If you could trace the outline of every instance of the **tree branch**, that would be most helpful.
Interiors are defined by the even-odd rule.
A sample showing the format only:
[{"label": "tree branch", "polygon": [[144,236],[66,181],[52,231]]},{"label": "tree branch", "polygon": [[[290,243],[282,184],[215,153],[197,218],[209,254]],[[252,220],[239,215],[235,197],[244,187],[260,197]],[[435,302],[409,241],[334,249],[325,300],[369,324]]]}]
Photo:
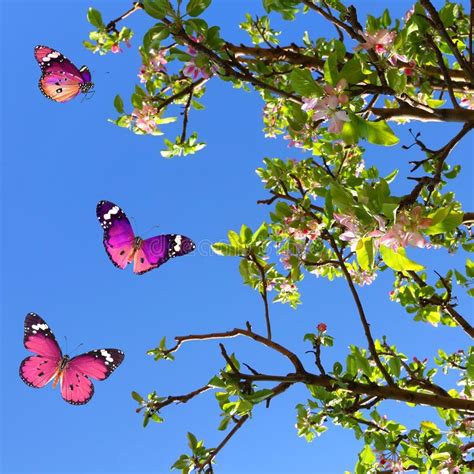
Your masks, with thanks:
[{"label": "tree branch", "polygon": [[306,372],[301,374],[296,373],[292,373],[285,375],[272,375],[264,374],[252,375],[240,374],[241,378],[252,382],[259,381],[276,381],[296,384],[298,382],[323,387],[331,392],[342,390],[356,394],[367,395],[385,400],[394,400],[421,405],[426,405],[438,408],[448,408],[458,410],[465,410],[470,412],[474,412],[474,400],[459,398],[403,389],[396,386],[383,386],[375,384],[369,384],[357,382],[352,380],[336,379],[327,375],[317,375]]},{"label": "tree branch", "polygon": [[250,338],[280,353],[290,360],[298,373],[306,372],[300,359],[295,354],[279,344],[269,339],[259,335],[253,332],[249,324],[248,325],[248,330],[237,328],[230,331],[196,335],[180,336],[174,337],[178,344],[166,351],[166,354],[175,353],[183,343],[191,341],[204,340],[219,339],[234,338],[232,337],[242,336]]}]

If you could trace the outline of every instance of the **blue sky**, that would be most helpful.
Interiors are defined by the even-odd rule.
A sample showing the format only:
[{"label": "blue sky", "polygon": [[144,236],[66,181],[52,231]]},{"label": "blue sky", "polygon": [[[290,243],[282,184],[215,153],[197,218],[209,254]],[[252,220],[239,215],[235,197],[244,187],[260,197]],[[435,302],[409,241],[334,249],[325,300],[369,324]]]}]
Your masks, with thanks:
[{"label": "blue sky", "polygon": [[[214,447],[224,435],[216,430],[219,421],[217,404],[211,392],[185,405],[164,410],[165,423],[143,429],[130,393],[133,389],[143,394],[156,389],[160,395],[183,394],[203,385],[223,366],[217,342],[184,345],[174,363],[156,363],[144,353],[166,335],[169,341],[176,335],[231,329],[250,319],[257,331],[265,332],[260,296],[241,284],[236,259],[218,257],[202,251],[173,261],[141,277],[117,269],[109,262],[102,245],[102,233],[95,216],[95,204],[103,198],[117,203],[126,211],[137,234],[148,237],[157,233],[183,233],[205,248],[208,243],[224,239],[227,231],[244,223],[254,228],[267,218],[269,209],[255,204],[266,195],[254,171],[265,157],[304,157],[281,141],[262,138],[261,101],[257,94],[246,94],[216,80],[210,82],[204,101],[206,111],[191,113],[190,124],[209,145],[199,155],[165,161],[159,154],[161,138],[136,136],[107,122],[115,113],[112,105],[115,94],[130,95],[141,62],[136,48],[152,20],[141,13],[133,16],[128,24],[136,30],[132,48],[118,55],[94,56],[81,46],[90,28],[85,18],[88,5],[99,9],[108,20],[129,8],[129,1],[70,2],[9,0],[1,2],[2,66],[1,82],[2,228],[2,470],[11,473],[165,472],[186,448],[185,432],[191,431]],[[360,446],[351,433],[334,427],[310,445],[295,435],[295,405],[307,399],[304,388],[294,388],[272,402],[270,411],[261,407],[217,459],[222,474],[319,472],[336,473],[353,468]],[[64,336],[68,336],[68,353],[83,342],[77,353],[101,347],[118,347],[127,354],[124,363],[107,381],[96,383],[96,394],[90,403],[80,408],[63,403],[58,390],[28,388],[18,377],[18,364],[28,354],[22,344],[24,315],[31,310],[40,314],[52,327],[65,352]],[[309,368],[313,365],[301,338],[321,321],[326,322],[337,345],[322,356],[329,363],[345,355],[349,343],[366,345],[353,303],[343,280],[330,283],[308,275],[302,285],[304,303],[296,312],[278,304],[271,307],[274,338],[300,354]],[[386,334],[406,353],[420,358],[433,356],[440,345],[447,351],[467,346],[467,339],[461,331],[413,323],[403,309],[389,301],[390,277],[384,274],[371,286],[360,290],[375,336]],[[33,46],[41,43],[58,49],[79,65],[88,64],[97,90],[91,100],[57,104],[45,99],[36,87],[40,71],[33,57]],[[237,26],[251,4],[235,0],[215,1],[207,14],[208,23],[218,24],[230,40],[247,41]],[[290,370],[286,362],[246,340],[227,341],[227,349],[260,370],[278,374]],[[454,192],[472,211],[472,139],[468,138],[456,150],[451,160],[464,166]],[[407,153],[398,146],[390,149],[370,148],[366,158],[387,173],[399,166],[405,173],[409,159],[421,156],[415,149]],[[306,28],[315,36],[334,34],[318,17],[309,15],[296,25],[286,24],[283,43],[299,39]],[[441,145],[459,129],[459,125],[413,125],[433,149]],[[404,409],[400,404],[386,403],[384,411],[406,425],[434,416],[434,409]],[[416,252],[411,255],[442,272],[463,260],[440,251],[428,253]],[[396,4],[392,17],[402,17],[412,4],[404,1]],[[395,193],[402,194],[412,184],[400,176]],[[394,126],[404,143],[411,143],[406,127]],[[460,295],[459,312],[470,310],[467,301]],[[364,13],[375,2],[355,2]],[[173,138],[179,131],[171,125],[167,130]]]}]

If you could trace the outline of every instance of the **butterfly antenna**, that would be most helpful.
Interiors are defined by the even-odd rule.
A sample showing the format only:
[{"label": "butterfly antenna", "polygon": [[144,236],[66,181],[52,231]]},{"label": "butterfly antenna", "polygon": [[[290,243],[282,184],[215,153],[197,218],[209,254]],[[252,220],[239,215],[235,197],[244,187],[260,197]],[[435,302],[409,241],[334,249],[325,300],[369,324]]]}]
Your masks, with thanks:
[{"label": "butterfly antenna", "polygon": [[81,343],[77,346],[76,347],[73,351],[73,353],[77,351],[77,349],[83,345],[83,343]]},{"label": "butterfly antenna", "polygon": [[147,234],[152,230],[156,228],[157,228],[161,227],[159,225],[155,225],[153,226],[147,230],[145,235]]},{"label": "butterfly antenna", "polygon": [[65,342],[66,353],[65,351],[66,355],[68,352],[68,345],[67,336],[64,336]]}]

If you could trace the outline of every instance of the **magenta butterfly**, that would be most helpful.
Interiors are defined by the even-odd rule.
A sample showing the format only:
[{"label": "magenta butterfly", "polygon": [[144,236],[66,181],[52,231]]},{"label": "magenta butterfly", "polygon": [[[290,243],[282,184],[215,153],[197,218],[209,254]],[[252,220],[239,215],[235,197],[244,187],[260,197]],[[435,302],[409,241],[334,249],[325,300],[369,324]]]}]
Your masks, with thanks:
[{"label": "magenta butterfly", "polygon": [[88,377],[98,380],[104,380],[121,364],[124,358],[124,353],[117,349],[104,349],[94,350],[71,358],[67,355],[63,355],[61,350],[50,328],[41,317],[34,313],[28,313],[25,319],[24,332],[24,346],[29,350],[37,354],[26,358],[21,363],[19,372],[21,379],[30,387],[41,388],[53,380],[53,389],[59,382],[63,399],[67,402],[74,405],[81,405],[89,402],[94,393],[94,386]]},{"label": "magenta butterfly", "polygon": [[128,263],[134,262],[133,271],[137,274],[142,274],[160,266],[171,258],[188,254],[196,248],[193,241],[187,237],[177,234],[165,234],[149,238],[145,240],[135,235],[130,223],[122,209],[118,206],[108,201],[99,201],[96,211],[97,217],[104,231],[104,237],[103,241],[107,254],[114,265],[119,268],[124,269]]},{"label": "magenta butterfly", "polygon": [[80,93],[86,93],[90,91],[94,85],[91,81],[91,75],[86,65],[78,69],[68,59],[59,52],[49,47],[39,45],[34,48],[35,57],[42,71],[42,75],[39,81],[39,87],[42,93],[47,97],[57,102],[67,102],[76,96]]}]

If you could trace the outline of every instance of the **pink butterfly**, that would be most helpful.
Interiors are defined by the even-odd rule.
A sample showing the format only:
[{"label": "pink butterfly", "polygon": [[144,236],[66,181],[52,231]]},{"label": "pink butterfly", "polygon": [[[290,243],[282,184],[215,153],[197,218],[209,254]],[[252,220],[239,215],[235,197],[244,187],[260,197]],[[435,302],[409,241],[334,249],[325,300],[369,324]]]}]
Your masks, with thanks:
[{"label": "pink butterfly", "polygon": [[130,263],[134,262],[133,269],[135,274],[142,274],[158,267],[172,258],[185,255],[193,251],[196,247],[195,243],[188,237],[178,234],[165,234],[145,239],[135,236],[133,229],[124,211],[118,206],[112,202],[103,200],[97,204],[96,215],[104,231],[103,243],[109,258],[116,267],[123,269]]},{"label": "pink butterfly", "polygon": [[104,380],[121,364],[124,358],[124,353],[116,349],[104,349],[94,350],[71,358],[67,355],[63,355],[61,350],[50,328],[40,316],[34,313],[28,313],[25,319],[24,332],[24,347],[38,355],[28,357],[22,361],[19,372],[21,379],[30,387],[41,388],[53,380],[53,389],[59,382],[63,399],[67,402],[74,405],[81,405],[87,403],[92,397],[94,393],[94,386],[88,377],[98,380]]}]

